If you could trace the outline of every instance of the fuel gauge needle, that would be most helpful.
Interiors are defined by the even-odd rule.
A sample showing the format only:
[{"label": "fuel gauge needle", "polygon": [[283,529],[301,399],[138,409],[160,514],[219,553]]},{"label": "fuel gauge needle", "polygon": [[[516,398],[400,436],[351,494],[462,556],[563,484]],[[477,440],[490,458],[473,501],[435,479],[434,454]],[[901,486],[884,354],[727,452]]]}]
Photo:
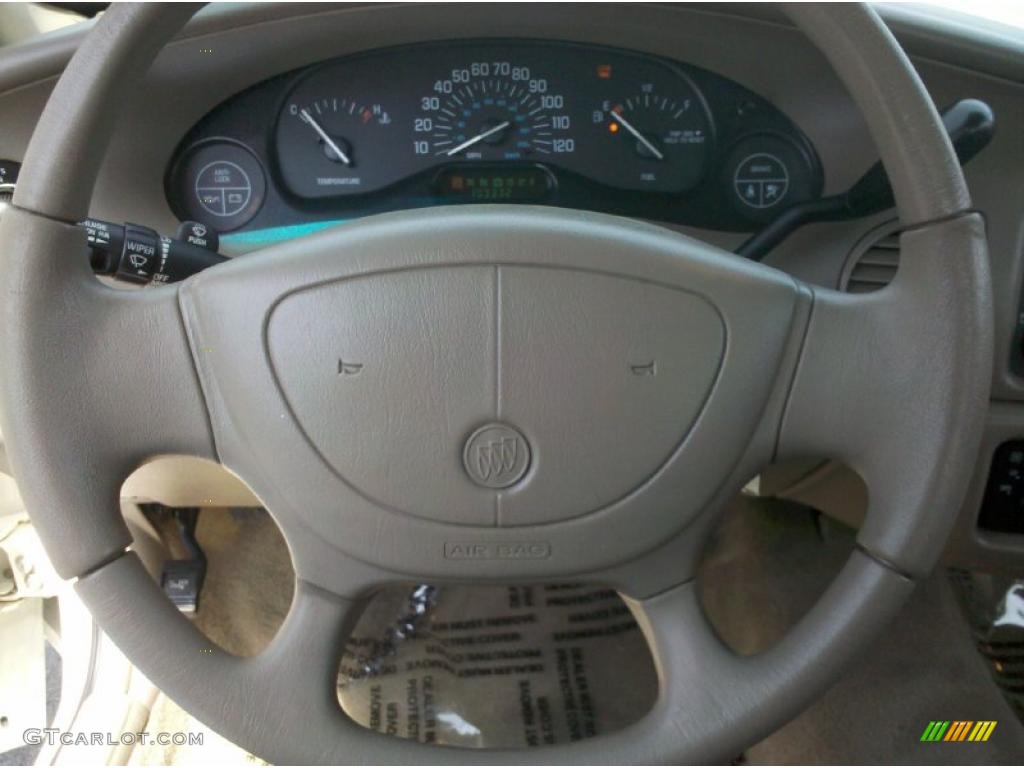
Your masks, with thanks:
[{"label": "fuel gauge needle", "polygon": [[650,152],[659,160],[664,160],[664,155],[630,123],[623,117],[615,111],[611,111],[610,114],[613,120],[620,124],[630,133]]},{"label": "fuel gauge needle", "polygon": [[352,164],[350,159],[340,148],[337,144],[323,129],[305,108],[299,111],[302,119],[306,121],[326,144],[342,161],[346,165],[351,166]]}]

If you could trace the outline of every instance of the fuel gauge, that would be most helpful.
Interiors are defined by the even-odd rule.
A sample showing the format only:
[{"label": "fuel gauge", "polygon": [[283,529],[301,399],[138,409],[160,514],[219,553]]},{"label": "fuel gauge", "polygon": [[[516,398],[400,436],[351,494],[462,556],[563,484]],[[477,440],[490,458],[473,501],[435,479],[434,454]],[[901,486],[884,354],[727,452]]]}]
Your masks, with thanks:
[{"label": "fuel gauge", "polygon": [[602,101],[591,117],[609,157],[609,166],[620,168],[617,186],[646,191],[683,192],[695,186],[703,178],[710,153],[711,123],[702,99],[685,81],[678,81],[671,90],[658,91],[653,83],[644,83],[635,93]]}]

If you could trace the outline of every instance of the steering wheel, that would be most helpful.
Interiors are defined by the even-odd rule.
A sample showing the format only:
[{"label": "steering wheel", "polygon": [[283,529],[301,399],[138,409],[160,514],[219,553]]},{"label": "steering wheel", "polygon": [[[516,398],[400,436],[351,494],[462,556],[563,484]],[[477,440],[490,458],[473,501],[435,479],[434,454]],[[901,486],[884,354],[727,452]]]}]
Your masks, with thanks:
[{"label": "steering wheel", "polygon": [[[892,183],[903,228],[900,271],[890,287],[870,295],[839,295],[654,226],[603,215],[531,207],[475,206],[381,215],[236,259],[178,284],[142,291],[114,291],[93,278],[80,227],[118,109],[160,49],[185,23],[193,7],[114,4],[64,70],[32,137],[12,208],[2,217],[3,281],[0,406],[11,462],[35,524],[60,575],[70,578],[101,626],[155,685],[222,735],[272,762],[497,763],[709,762],[729,759],[803,709],[899,610],[918,580],[934,566],[961,504],[979,444],[991,370],[992,306],[984,231],[934,107],[906,56],[872,10],[861,5],[794,5],[785,10],[834,67],[865,117]],[[523,751],[478,751],[422,746],[358,727],[341,712],[335,688],[341,649],[364,594],[388,580],[512,583],[571,579],[609,583],[628,599],[652,647],[661,689],[653,709],[633,726],[584,741]],[[252,487],[284,532],[298,577],[292,608],[271,646],[253,658],[238,658],[215,648],[171,605],[140,563],[118,509],[119,487],[134,467],[159,454],[188,454],[218,461]],[[827,455],[849,463],[869,487],[870,509],[849,560],[816,605],[777,645],[759,655],[736,656],[714,635],[695,596],[695,565],[724,505],[752,475],[774,459]]]}]

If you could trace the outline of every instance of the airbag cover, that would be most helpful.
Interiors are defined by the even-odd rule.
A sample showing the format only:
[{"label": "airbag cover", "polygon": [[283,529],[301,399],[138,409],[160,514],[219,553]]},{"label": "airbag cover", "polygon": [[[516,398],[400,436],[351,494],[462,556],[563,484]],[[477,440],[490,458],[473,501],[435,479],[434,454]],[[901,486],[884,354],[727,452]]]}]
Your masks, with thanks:
[{"label": "airbag cover", "polygon": [[[329,282],[292,293],[277,304],[267,326],[267,347],[278,385],[301,428],[326,464],[347,484],[378,505],[421,518],[477,526],[542,524],[595,512],[631,493],[653,476],[681,444],[711,392],[725,349],[725,328],[718,311],[705,299],[688,291],[631,278],[572,269],[531,266],[472,265],[404,269]],[[482,425],[505,423],[528,442],[529,467],[511,488],[490,488],[473,481],[464,464],[467,441]]]}]

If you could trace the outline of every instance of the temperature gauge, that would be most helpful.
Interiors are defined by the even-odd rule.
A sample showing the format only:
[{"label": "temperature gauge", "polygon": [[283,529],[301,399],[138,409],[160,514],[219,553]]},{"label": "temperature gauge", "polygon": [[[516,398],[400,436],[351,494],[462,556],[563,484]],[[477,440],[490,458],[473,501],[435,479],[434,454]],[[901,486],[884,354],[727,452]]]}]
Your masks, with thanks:
[{"label": "temperature gauge", "polygon": [[388,154],[392,116],[381,104],[361,101],[343,96],[325,96],[305,100],[299,95],[289,102],[279,120],[277,134],[278,161],[284,181],[293,193],[306,198],[328,197],[377,190],[388,182],[382,171],[388,167]]}]

